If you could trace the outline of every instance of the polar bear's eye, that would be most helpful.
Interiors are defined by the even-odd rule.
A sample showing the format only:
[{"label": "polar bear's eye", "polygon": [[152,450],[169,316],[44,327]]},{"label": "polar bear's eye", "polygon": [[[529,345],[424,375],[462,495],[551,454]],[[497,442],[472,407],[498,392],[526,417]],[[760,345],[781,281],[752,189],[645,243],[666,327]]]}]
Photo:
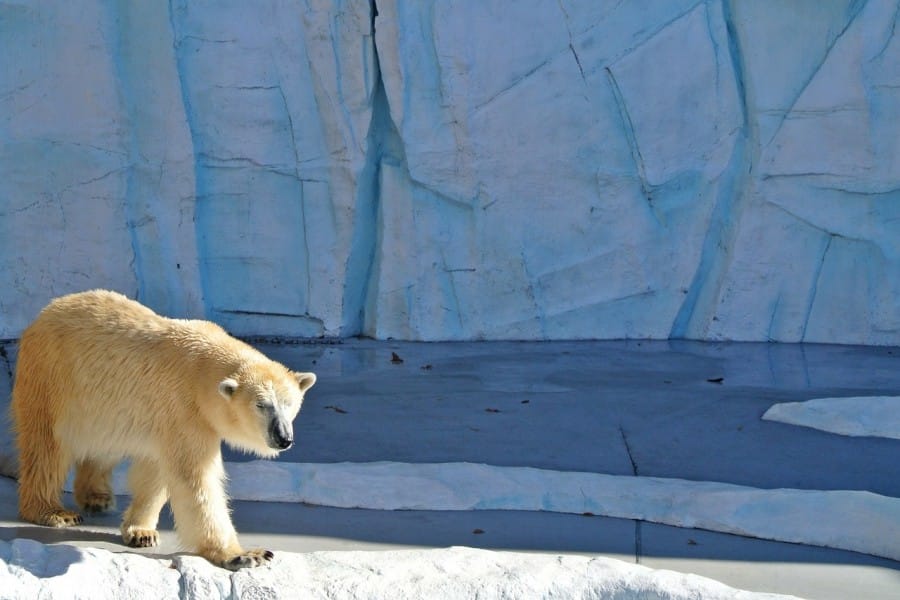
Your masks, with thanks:
[{"label": "polar bear's eye", "polygon": [[260,409],[265,409],[267,405],[266,404],[264,401],[260,400],[256,402],[256,407]]}]

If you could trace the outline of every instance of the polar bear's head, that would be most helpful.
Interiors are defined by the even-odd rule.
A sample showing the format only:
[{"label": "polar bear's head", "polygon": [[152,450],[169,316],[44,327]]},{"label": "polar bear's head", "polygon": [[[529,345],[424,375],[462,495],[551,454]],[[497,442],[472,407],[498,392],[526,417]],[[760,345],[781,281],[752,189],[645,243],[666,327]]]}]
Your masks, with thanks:
[{"label": "polar bear's head", "polygon": [[294,438],[292,422],[301,408],[305,392],[316,383],[316,374],[305,372],[294,372],[277,363],[249,364],[218,383],[218,392],[228,403],[228,419],[222,435],[225,441],[233,447],[265,457],[273,457],[293,444]]}]

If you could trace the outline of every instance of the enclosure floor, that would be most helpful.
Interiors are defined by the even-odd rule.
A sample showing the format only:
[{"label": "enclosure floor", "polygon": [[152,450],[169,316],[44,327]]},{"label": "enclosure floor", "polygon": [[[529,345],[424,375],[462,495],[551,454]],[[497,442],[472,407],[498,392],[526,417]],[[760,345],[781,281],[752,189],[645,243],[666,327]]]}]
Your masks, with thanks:
[{"label": "enclosure floor", "polygon": [[[414,343],[349,340],[330,344],[257,344],[265,353],[294,369],[315,371],[318,377],[295,424],[296,445],[277,461],[304,463],[395,461],[409,463],[461,462],[730,483],[766,489],[863,490],[900,498],[899,440],[869,437],[849,437],[760,419],[772,404],[828,397],[900,395],[900,350],[893,348],[799,345],[674,342]],[[808,598],[890,598],[900,593],[900,563],[851,552],[606,517],[511,511],[376,511],[280,503],[235,501],[233,517],[244,545],[296,552],[457,546],[611,556],[649,566],[705,575],[741,589],[786,593]],[[23,523],[16,518],[15,481],[0,477],[0,539],[25,538],[126,551],[117,537],[118,513],[90,518],[80,527],[57,531]],[[162,544],[155,555],[178,551],[169,515],[162,520]],[[8,372],[0,368],[0,398],[8,398]],[[11,370],[15,370],[15,344],[5,345]],[[251,458],[226,450],[227,462]],[[0,454],[9,452],[9,440],[0,440]]]}]

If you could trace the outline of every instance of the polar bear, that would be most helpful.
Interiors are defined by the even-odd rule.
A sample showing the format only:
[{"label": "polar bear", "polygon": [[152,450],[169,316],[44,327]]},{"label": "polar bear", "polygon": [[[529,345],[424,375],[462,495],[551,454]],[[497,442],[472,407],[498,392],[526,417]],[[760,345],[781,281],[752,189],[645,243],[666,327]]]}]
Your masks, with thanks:
[{"label": "polar bear", "polygon": [[19,510],[23,519],[42,525],[62,527],[81,523],[81,515],[63,508],[60,493],[71,464],[76,466],[74,493],[79,508],[90,513],[114,507],[110,478],[113,467],[124,458],[130,458],[129,483],[133,497],[120,526],[125,543],[136,548],[158,544],[157,520],[164,503],[170,501],[180,542],[213,563],[232,570],[264,564],[274,556],[267,550],[243,550],[229,516],[220,446],[223,440],[233,447],[265,457],[273,457],[293,444],[293,423],[308,389],[316,382],[315,374],[293,372],[233,337],[217,325],[207,321],[168,319],[119,293],[99,290],[66,295],[51,302],[24,332],[20,342],[11,407],[20,459]]}]

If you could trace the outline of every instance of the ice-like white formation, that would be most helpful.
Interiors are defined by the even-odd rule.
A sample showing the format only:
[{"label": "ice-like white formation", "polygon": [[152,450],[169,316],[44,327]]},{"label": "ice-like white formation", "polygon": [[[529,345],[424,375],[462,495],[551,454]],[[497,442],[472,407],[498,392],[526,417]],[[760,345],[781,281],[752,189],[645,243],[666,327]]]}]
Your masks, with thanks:
[{"label": "ice-like white formation", "polygon": [[[298,502],[330,507],[381,510],[427,510],[450,511],[491,510],[542,511],[576,514],[587,513],[737,534],[757,538],[843,549],[900,560],[900,499],[863,491],[835,490],[762,489],[719,482],[560,471],[466,463],[415,464],[386,462],[366,463],[298,463],[253,461],[225,464],[229,479],[229,494],[233,499],[275,502]],[[121,468],[115,472],[114,485],[117,494],[128,494],[125,469]]]},{"label": "ice-like white formation", "polygon": [[869,397],[822,398],[801,402],[775,404],[763,415],[763,419],[812,428],[848,436],[865,436],[891,438],[900,440],[900,397],[881,396]]},{"label": "ice-like white formation", "polygon": [[65,292],[100,286],[121,290],[170,315],[207,316],[238,333],[297,335],[367,335],[412,339],[685,337],[689,338],[900,344],[900,39],[897,26],[900,1],[660,0],[646,3],[575,0],[436,2],[305,0],[40,3],[13,0],[0,4],[4,65],[0,79],[0,338],[16,337],[48,299]]},{"label": "ice-like white formation", "polygon": [[761,489],[718,482],[702,482],[664,478],[553,471],[524,467],[506,467],[465,463],[425,464],[383,463],[300,464],[256,461],[249,463],[229,463],[230,490],[237,498],[297,502],[338,507],[391,510],[526,510],[580,514],[587,513],[731,533],[753,537],[845,549],[900,560],[900,500],[864,491],[832,490]]},{"label": "ice-like white formation", "polygon": [[464,548],[378,552],[321,552],[302,554],[278,552],[271,566],[230,573],[194,556],[178,556],[171,560],[60,545],[47,546],[30,540],[18,539],[8,542],[0,541],[0,590],[7,599],[56,598],[126,599],[233,598],[387,599],[528,598],[616,598],[624,600],[649,598],[723,600],[761,600],[794,597],[742,591],[700,576],[653,569],[608,558],[494,552]]}]

